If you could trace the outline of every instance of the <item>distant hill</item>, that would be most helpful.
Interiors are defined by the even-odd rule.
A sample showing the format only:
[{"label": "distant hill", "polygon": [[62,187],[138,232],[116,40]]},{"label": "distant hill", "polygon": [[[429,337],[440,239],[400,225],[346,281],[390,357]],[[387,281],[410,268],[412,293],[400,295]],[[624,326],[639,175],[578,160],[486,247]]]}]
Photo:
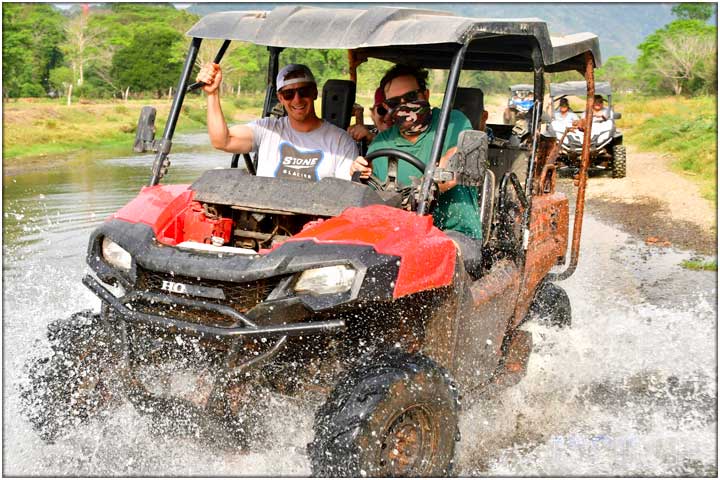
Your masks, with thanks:
[{"label": "distant hill", "polygon": [[[409,8],[413,7],[438,10],[446,10],[462,16],[493,18],[509,18],[536,17],[546,21],[552,34],[559,35],[588,31],[599,35],[603,60],[621,54],[633,62],[639,54],[637,47],[645,37],[674,19],[671,10],[674,4],[666,3],[455,3],[405,3],[401,4],[385,3],[353,3],[335,4],[331,3],[317,4],[307,3],[315,6],[345,8],[366,8],[383,5]],[[269,10],[288,3],[201,3],[191,5],[187,10],[201,15],[218,11],[237,10]]]}]

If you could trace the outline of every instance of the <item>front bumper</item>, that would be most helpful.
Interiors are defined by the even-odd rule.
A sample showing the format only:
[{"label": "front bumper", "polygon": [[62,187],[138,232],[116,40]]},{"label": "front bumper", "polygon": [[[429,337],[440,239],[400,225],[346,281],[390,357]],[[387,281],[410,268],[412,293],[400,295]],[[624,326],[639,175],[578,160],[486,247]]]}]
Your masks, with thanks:
[{"label": "front bumper", "polygon": [[[392,300],[392,286],[398,277],[399,259],[391,255],[378,254],[370,245],[324,244],[310,240],[290,241],[265,255],[230,255],[199,253],[158,244],[148,226],[112,220],[97,229],[91,237],[87,260],[95,275],[85,277],[82,282],[122,318],[163,329],[179,330],[206,338],[223,339],[261,336],[265,337],[315,334],[342,329],[345,323],[335,319],[363,304]],[[294,292],[293,285],[299,275],[305,270],[334,265],[350,265],[357,273],[351,289],[342,293],[326,294],[303,294]],[[104,237],[110,238],[132,255],[132,268],[128,273],[112,267],[102,257],[101,244]],[[124,291],[116,297],[106,285],[116,285]],[[177,291],[167,285],[181,286],[183,290]]]},{"label": "front bumper", "polygon": [[126,306],[126,302],[141,298],[152,301],[161,301],[159,297],[147,292],[135,292],[127,296],[119,298],[114,295],[92,276],[88,275],[83,278],[83,283],[105,303],[125,320],[163,329],[174,330],[204,338],[217,340],[244,337],[268,337],[297,336],[341,330],[345,329],[345,322],[341,320],[315,321],[300,323],[258,326],[245,315],[226,306],[177,298],[171,299],[172,302],[200,307],[209,310],[214,310],[236,320],[234,324],[228,327],[201,324],[187,321],[174,317],[155,315],[134,310]]}]

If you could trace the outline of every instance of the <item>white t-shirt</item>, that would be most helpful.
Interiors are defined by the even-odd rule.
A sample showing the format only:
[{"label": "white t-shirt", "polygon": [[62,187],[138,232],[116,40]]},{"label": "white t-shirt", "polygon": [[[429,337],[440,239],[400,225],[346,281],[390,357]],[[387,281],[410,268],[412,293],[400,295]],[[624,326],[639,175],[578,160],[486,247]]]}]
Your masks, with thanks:
[{"label": "white t-shirt", "polygon": [[358,154],[357,144],[348,133],[325,120],[320,127],[308,132],[299,132],[291,128],[288,117],[266,117],[247,124],[253,130],[253,150],[257,152],[258,158],[257,176],[288,178],[300,178],[315,181],[325,177],[334,177],[350,180],[350,166]]},{"label": "white t-shirt", "polygon": [[571,110],[567,110],[565,117],[558,109],[554,113],[554,117],[552,123],[554,129],[558,132],[564,132],[566,128],[572,127],[572,122],[579,119],[577,115]]},{"label": "white t-shirt", "polygon": [[[593,122],[604,121],[609,119],[610,118],[610,114],[609,109],[606,107],[598,111],[592,110],[593,118]],[[585,116],[585,112],[583,112],[582,117],[584,120]]]}]

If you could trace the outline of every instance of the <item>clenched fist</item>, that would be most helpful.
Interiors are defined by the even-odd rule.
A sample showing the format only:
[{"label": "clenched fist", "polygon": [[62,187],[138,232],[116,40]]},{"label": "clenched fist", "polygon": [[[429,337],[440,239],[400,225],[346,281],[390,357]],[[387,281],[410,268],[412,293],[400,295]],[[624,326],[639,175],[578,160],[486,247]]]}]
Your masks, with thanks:
[{"label": "clenched fist", "polygon": [[222,71],[220,65],[213,63],[206,63],[201,69],[196,77],[196,81],[202,82],[205,84],[202,89],[207,94],[214,94],[218,89],[222,80]]}]

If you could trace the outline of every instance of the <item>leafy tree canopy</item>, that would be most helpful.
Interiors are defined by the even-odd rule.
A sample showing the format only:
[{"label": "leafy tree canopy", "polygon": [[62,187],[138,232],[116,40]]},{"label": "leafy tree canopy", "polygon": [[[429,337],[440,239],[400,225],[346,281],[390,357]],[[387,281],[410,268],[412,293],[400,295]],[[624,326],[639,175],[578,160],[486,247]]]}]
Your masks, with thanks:
[{"label": "leafy tree canopy", "polygon": [[[656,93],[669,93],[672,89],[677,94],[680,90],[680,85],[671,80],[672,73],[661,72],[658,66],[676,57],[675,53],[689,53],[682,50],[695,49],[699,46],[714,42],[717,35],[717,27],[709,25],[700,20],[684,20],[674,21],[651,34],[638,47],[641,53],[637,63],[639,75],[644,84],[646,90]],[[685,72],[684,87],[690,88],[689,93],[696,90],[702,90],[707,86],[708,82],[713,83],[709,73],[716,69],[716,55],[708,50],[705,60],[696,62],[690,70],[695,70],[707,78],[703,80],[700,76]],[[675,45],[669,52],[670,45]]]},{"label": "leafy tree canopy", "polygon": [[624,56],[614,56],[607,59],[601,68],[597,69],[594,76],[599,80],[609,81],[614,91],[625,91],[634,87],[636,82],[636,72],[633,64],[628,61]]},{"label": "leafy tree canopy", "polygon": [[146,27],[135,32],[128,46],[122,48],[113,56],[111,74],[116,84],[123,89],[128,87],[135,91],[154,91],[159,94],[166,89],[175,85],[182,67],[182,62],[171,60],[174,45],[182,40],[182,35],[177,31],[169,27]]},{"label": "leafy tree canopy", "polygon": [[672,8],[672,12],[678,19],[697,20],[704,22],[707,22],[712,16],[714,12],[714,4],[710,3],[680,3]]},{"label": "leafy tree canopy", "polygon": [[23,93],[42,93],[49,85],[49,70],[62,63],[62,55],[58,47],[64,38],[64,17],[49,4],[26,4],[4,3],[2,7],[3,19],[3,88],[6,96],[17,96]]}]

